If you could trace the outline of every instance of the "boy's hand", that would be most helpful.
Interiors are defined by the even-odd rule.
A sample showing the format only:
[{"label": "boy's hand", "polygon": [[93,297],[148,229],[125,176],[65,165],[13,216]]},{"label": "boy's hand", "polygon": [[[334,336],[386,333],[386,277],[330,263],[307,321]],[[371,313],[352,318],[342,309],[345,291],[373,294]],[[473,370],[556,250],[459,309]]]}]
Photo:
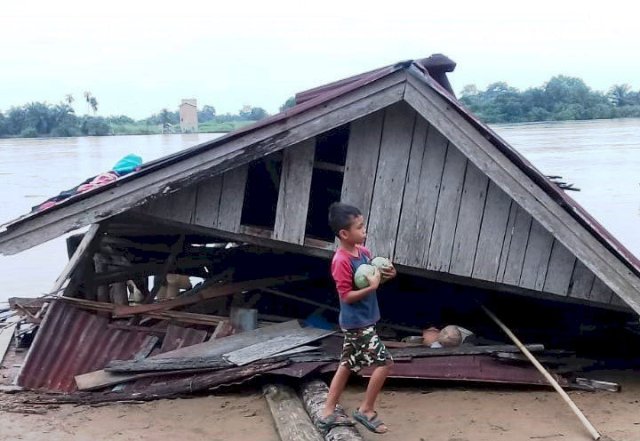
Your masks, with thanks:
[{"label": "boy's hand", "polygon": [[374,274],[371,276],[367,276],[367,279],[369,283],[369,287],[373,290],[375,290],[379,287],[381,280],[381,276],[380,271],[376,270]]},{"label": "boy's hand", "polygon": [[397,274],[395,267],[393,265],[390,267],[381,269],[382,277],[385,281],[395,278]]}]

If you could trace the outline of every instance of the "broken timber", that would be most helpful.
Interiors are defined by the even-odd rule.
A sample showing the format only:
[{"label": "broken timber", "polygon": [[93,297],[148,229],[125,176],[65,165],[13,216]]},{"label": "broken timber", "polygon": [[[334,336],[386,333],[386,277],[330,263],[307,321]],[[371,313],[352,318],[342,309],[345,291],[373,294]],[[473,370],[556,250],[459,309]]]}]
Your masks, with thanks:
[{"label": "broken timber", "polygon": [[263,387],[264,395],[269,407],[281,441],[321,441],[324,439],[313,425],[300,400],[292,388],[288,386],[280,384],[270,384]]},{"label": "broken timber", "polygon": [[[328,386],[322,381],[318,380],[314,380],[309,382],[304,383],[301,388],[300,393],[303,403],[314,424],[318,427],[318,421],[321,417],[328,393]],[[353,426],[337,426],[330,429],[325,435],[325,441],[364,441],[358,430]],[[335,412],[342,418],[348,418],[342,406],[338,405]]]}]

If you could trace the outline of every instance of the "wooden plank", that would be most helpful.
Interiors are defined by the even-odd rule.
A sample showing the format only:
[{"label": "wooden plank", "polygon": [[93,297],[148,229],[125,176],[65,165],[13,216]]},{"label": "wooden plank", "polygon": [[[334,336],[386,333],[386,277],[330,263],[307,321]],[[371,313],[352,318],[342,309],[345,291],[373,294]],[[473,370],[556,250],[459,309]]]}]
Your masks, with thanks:
[{"label": "wooden plank", "polygon": [[222,189],[222,176],[215,176],[215,177],[205,180],[197,184],[196,208],[195,209],[194,223],[200,225],[208,227],[217,227]]},{"label": "wooden plank", "polygon": [[473,269],[474,258],[476,251],[489,181],[487,177],[474,165],[468,161],[464,185],[453,245],[451,264],[449,271],[454,274],[465,276],[471,276]]},{"label": "wooden plank", "polygon": [[393,259],[397,262],[405,264],[410,260],[413,264],[421,261],[422,254],[417,258],[415,238],[422,236],[422,232],[417,231],[417,225],[418,221],[417,216],[418,198],[420,194],[420,182],[423,169],[427,136],[429,129],[428,123],[422,118],[416,118],[411,147],[408,167],[404,185],[404,192],[395,250]]},{"label": "wooden plank", "polygon": [[589,299],[590,294],[594,283],[595,277],[592,271],[587,268],[580,260],[577,260],[574,267],[568,292],[569,297],[584,299]]},{"label": "wooden plank", "polygon": [[292,116],[280,122],[208,143],[216,148],[203,148],[198,155],[190,155],[147,174],[124,177],[118,186],[118,191],[105,191],[33,218],[11,227],[0,236],[0,253],[13,254],[37,245],[73,229],[111,217],[137,205],[150,196],[159,193],[168,186],[183,186],[186,180],[192,182],[198,179],[213,176],[329,130],[386,107],[401,100],[404,93],[406,73],[396,72],[362,87]]},{"label": "wooden plank", "polygon": [[498,267],[498,271],[496,281],[502,281],[505,272],[511,244],[513,238],[515,223],[519,207],[515,202],[512,202],[510,209],[507,225],[501,251],[500,262]]},{"label": "wooden plank", "polygon": [[276,337],[267,341],[254,344],[223,355],[223,358],[229,362],[239,366],[245,365],[260,360],[268,358],[272,356],[323,338],[334,333],[334,331],[330,331],[313,328],[303,328],[295,331],[292,331],[289,335]]},{"label": "wooden plank", "polygon": [[533,220],[522,269],[519,285],[524,288],[533,289],[539,291],[543,289],[549,262],[553,240],[553,236],[538,222]]},{"label": "wooden plank", "polygon": [[427,264],[428,269],[439,271],[448,272],[450,264],[463,187],[467,161],[466,157],[453,145],[449,144],[446,157],[436,211],[434,226],[429,248]]},{"label": "wooden plank", "polygon": [[593,284],[589,297],[590,301],[602,303],[610,303],[612,298],[615,294],[613,292],[603,281],[596,277]]},{"label": "wooden plank", "polygon": [[354,205],[360,209],[364,216],[368,219],[377,168],[385,110],[381,110],[354,121],[350,125],[350,129],[341,197],[343,203]]},{"label": "wooden plank", "polygon": [[274,239],[303,245],[305,234],[315,153],[316,138],[312,138],[285,149],[276,212],[274,231]]},{"label": "wooden plank", "polygon": [[240,292],[263,288],[296,280],[304,280],[303,276],[284,276],[286,277],[266,278],[228,284],[214,284],[210,286],[201,287],[195,292],[183,295],[177,298],[152,304],[129,306],[117,306],[114,311],[114,316],[119,317],[151,312],[156,311],[163,311],[200,302],[200,301],[228,295]]},{"label": "wooden plank", "polygon": [[324,441],[324,437],[318,431],[311,421],[309,416],[305,410],[301,401],[290,386],[279,384],[268,384],[263,387],[264,396],[271,412],[279,437],[281,441]]},{"label": "wooden plank", "polygon": [[563,245],[557,239],[554,240],[543,290],[549,292],[563,296],[567,295],[576,260],[575,256]]},{"label": "wooden plank", "polygon": [[280,323],[218,339],[208,341],[198,344],[153,356],[139,362],[121,362],[115,363],[118,371],[125,371],[129,372],[173,369],[178,363],[184,366],[196,366],[194,362],[203,362],[205,366],[212,360],[222,360],[223,355],[248,346],[270,340],[274,338],[289,335],[302,328],[296,319],[288,322]]},{"label": "wooden plank", "polygon": [[531,216],[525,211],[521,207],[517,206],[514,224],[511,231],[510,244],[507,252],[507,256],[504,268],[502,272],[502,277],[497,280],[504,283],[517,286],[519,283],[530,231],[532,220]]},{"label": "wooden plank", "polygon": [[[305,408],[312,421],[317,428],[318,420],[322,418],[324,408],[328,392],[328,387],[322,380],[313,380],[308,382],[303,383],[300,389],[300,395]],[[363,441],[363,438],[354,426],[336,426],[329,430],[325,435],[325,441]],[[336,407],[336,413],[342,418],[348,418],[342,406],[338,404]]]},{"label": "wooden plank", "polygon": [[221,195],[217,228],[233,232],[239,232],[246,184],[248,171],[248,166],[245,165],[229,171],[224,174]]},{"label": "wooden plank", "polygon": [[490,182],[488,188],[483,216],[474,263],[472,277],[492,281],[496,281],[500,259],[510,211],[511,198],[505,193],[494,183]]},{"label": "wooden plank", "polygon": [[368,236],[367,245],[374,255],[392,258],[398,229],[404,184],[407,169],[416,113],[405,103],[399,103],[386,109],[374,189],[368,223]]},{"label": "wooden plank", "polygon": [[92,244],[95,246],[94,240],[97,236],[100,229],[100,224],[92,224],[88,230],[84,235],[80,243],[56,280],[50,292],[50,293],[54,295],[58,293],[67,279],[71,276],[82,260],[86,257],[85,254],[89,251]]},{"label": "wooden plank", "polygon": [[467,119],[460,112],[450,101],[426,84],[425,77],[418,69],[410,68],[407,77],[408,83],[405,90],[404,99],[434,126],[444,133],[481,170],[539,222],[560,239],[575,256],[582,261],[620,295],[636,312],[640,312],[640,277],[632,272],[627,263],[615,255],[578,221],[508,158]]},{"label": "wooden plank", "polygon": [[[4,327],[0,329],[0,364],[1,364],[10,346],[13,339],[17,323],[14,323],[7,325],[3,323]],[[18,317],[14,317],[16,321],[20,319]]]}]

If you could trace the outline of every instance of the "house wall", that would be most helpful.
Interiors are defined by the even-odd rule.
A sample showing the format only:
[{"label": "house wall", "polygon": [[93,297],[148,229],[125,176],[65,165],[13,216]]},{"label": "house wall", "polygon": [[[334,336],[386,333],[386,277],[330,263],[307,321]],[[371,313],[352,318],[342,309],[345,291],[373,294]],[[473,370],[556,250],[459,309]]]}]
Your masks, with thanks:
[{"label": "house wall", "polygon": [[368,246],[374,254],[388,257],[403,267],[429,275],[438,274],[457,276],[470,282],[491,283],[531,294],[555,295],[608,305],[618,297],[554,237],[465,157],[460,150],[403,101],[352,122],[345,130],[346,155],[342,159],[336,146],[336,159],[326,155],[328,137],[309,139],[270,156],[272,160],[281,164],[277,196],[273,194],[275,216],[266,228],[242,224],[247,179],[251,179],[247,166],[235,169],[155,201],[143,208],[146,213],[185,223],[310,247],[333,248],[329,237],[317,237],[310,214],[314,209],[326,210],[326,194],[319,195],[327,174],[336,176],[325,185],[338,186],[334,198],[358,206],[368,220]]}]

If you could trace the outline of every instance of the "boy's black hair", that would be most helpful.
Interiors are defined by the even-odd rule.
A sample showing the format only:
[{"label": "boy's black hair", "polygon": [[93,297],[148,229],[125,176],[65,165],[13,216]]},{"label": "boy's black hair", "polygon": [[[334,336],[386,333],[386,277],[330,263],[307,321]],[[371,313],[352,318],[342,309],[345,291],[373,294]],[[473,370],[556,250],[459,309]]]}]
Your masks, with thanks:
[{"label": "boy's black hair", "polygon": [[338,202],[330,204],[328,219],[329,225],[337,238],[339,235],[339,230],[348,229],[353,221],[354,218],[363,215],[357,207]]}]

